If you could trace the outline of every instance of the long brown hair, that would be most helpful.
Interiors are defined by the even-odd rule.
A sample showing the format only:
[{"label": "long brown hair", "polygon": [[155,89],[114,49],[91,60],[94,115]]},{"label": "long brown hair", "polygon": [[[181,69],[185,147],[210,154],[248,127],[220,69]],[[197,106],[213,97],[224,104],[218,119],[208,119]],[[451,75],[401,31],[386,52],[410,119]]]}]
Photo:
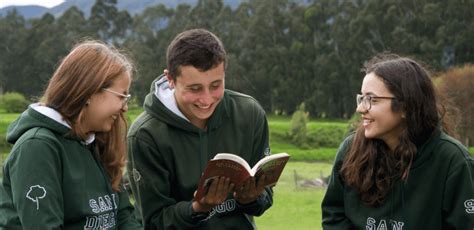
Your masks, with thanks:
[{"label": "long brown hair", "polygon": [[405,128],[399,139],[399,143],[392,152],[383,140],[375,139],[367,139],[364,134],[364,128],[361,124],[357,129],[354,138],[341,167],[341,173],[346,184],[359,192],[361,200],[367,205],[374,206],[382,204],[395,183],[408,178],[410,169],[417,153],[417,148],[425,142],[435,131],[444,113],[437,101],[433,84],[428,71],[412,59],[390,54],[386,54],[377,56],[366,62],[363,69],[366,74],[373,73],[382,80],[389,91],[393,94],[396,99],[392,100],[391,109],[395,112],[403,110],[405,114],[404,123],[400,124]]},{"label": "long brown hair", "polygon": [[[91,96],[99,92],[103,88],[110,87],[116,78],[125,73],[132,77],[132,65],[130,61],[127,57],[112,46],[104,44],[98,41],[85,41],[76,45],[67,56],[63,59],[50,80],[41,101],[45,105],[58,111],[69,124],[71,127],[71,134],[85,140],[87,135],[81,127],[84,120],[84,109]],[[112,188],[116,191],[120,190],[120,182],[122,178],[122,174],[126,159],[126,120],[121,112],[120,119],[116,120],[111,130],[112,131],[96,133],[96,151],[99,153],[101,162],[107,172],[112,184]]]}]

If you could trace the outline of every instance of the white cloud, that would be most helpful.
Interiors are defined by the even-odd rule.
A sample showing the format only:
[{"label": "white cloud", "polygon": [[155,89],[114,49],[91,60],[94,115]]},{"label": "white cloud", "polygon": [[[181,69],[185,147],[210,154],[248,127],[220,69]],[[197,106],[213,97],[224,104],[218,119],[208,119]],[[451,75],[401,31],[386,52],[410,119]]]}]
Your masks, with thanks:
[{"label": "white cloud", "polygon": [[38,5],[50,8],[60,4],[64,2],[64,0],[44,0],[40,1],[36,0],[0,0],[0,8],[1,8],[12,5]]}]

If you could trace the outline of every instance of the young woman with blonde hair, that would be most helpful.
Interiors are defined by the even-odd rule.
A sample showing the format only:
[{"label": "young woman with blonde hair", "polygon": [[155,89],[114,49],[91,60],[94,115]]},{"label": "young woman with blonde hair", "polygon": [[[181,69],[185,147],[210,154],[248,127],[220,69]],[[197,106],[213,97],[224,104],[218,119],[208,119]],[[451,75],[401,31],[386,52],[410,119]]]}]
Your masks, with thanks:
[{"label": "young woman with blonde hair", "polygon": [[126,192],[121,183],[122,175],[126,157],[126,123],[123,115],[128,109],[127,103],[130,98],[129,90],[132,74],[132,65],[126,56],[111,46],[95,41],[86,41],[76,45],[62,61],[51,79],[40,102],[32,105],[8,127],[7,140],[14,145],[5,163],[3,170],[3,182],[0,188],[0,228],[14,229],[18,228],[29,229],[143,229],[133,216],[133,210]]}]

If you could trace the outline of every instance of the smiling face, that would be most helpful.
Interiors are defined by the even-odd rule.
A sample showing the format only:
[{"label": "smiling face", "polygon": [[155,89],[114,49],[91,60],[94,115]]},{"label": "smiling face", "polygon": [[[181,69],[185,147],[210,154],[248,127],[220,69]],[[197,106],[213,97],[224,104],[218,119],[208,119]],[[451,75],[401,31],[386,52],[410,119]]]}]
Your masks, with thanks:
[{"label": "smiling face", "polygon": [[222,63],[217,66],[207,71],[202,72],[192,66],[184,66],[180,67],[180,74],[174,81],[169,75],[167,76],[171,87],[174,87],[175,91],[174,93],[178,107],[183,114],[187,117],[192,124],[202,129],[206,127],[208,118],[212,115],[223,96],[225,87],[224,80],[225,73],[224,70],[224,63]]},{"label": "smiling face", "polygon": [[[358,104],[357,110],[361,115],[363,119],[363,126],[365,129],[365,138],[375,138],[383,140],[389,147],[392,151],[397,145],[404,128],[403,121],[404,112],[402,110],[395,112],[392,109],[392,99],[372,99],[370,110],[365,109],[362,102],[359,106]],[[369,73],[364,78],[361,90],[362,95],[368,95],[376,97],[395,97],[387,88],[382,80],[373,73]]]},{"label": "smiling face", "polygon": [[[88,105],[84,109],[84,119],[82,123],[82,127],[85,133],[102,132],[107,132],[111,130],[114,123],[119,118],[120,114],[128,110],[128,106],[124,102],[124,98],[114,93],[104,90],[102,90],[90,97]],[[128,94],[131,81],[129,74],[125,72],[116,78],[107,89],[119,93],[126,95]]]}]

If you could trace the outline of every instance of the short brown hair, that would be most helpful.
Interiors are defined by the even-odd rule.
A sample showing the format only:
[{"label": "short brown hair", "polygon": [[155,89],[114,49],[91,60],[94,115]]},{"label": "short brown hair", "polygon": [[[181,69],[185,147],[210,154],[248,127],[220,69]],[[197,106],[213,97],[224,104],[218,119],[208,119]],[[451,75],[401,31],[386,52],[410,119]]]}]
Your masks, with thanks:
[{"label": "short brown hair", "polygon": [[176,81],[176,77],[180,75],[180,66],[192,66],[202,71],[206,71],[217,66],[222,63],[226,64],[226,52],[222,43],[218,37],[209,31],[202,29],[191,29],[178,34],[172,41],[168,47],[167,52],[167,68],[172,78]]}]

